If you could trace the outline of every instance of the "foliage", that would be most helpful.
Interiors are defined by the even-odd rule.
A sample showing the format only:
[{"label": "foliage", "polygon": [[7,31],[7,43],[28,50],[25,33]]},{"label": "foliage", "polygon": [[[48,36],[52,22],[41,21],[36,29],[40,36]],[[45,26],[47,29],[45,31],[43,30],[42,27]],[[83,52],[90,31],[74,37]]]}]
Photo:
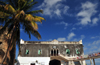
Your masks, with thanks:
[{"label": "foliage", "polygon": [[8,27],[8,34],[11,33],[12,33],[11,39],[9,45],[9,50],[10,50],[14,47],[16,46],[13,46],[17,43],[20,47],[20,42],[19,44],[20,40],[20,26],[21,24],[23,29],[29,36],[29,38],[31,38],[31,34],[35,36],[36,38],[40,39],[41,37],[42,36],[38,33],[37,28],[38,30],[38,25],[35,23],[38,22],[42,23],[42,20],[46,20],[42,17],[36,16],[35,14],[39,13],[43,13],[43,11],[41,10],[37,10],[33,11],[32,9],[31,11],[28,9],[33,8],[34,5],[38,3],[33,0],[6,0],[6,2],[0,1],[0,23],[5,23],[5,24],[1,30],[0,31],[0,36]]},{"label": "foliage", "polygon": [[35,0],[14,0],[16,1],[12,0],[7,0],[7,5],[5,2],[1,2],[0,0],[0,23],[5,23],[4,27],[0,30],[1,31],[3,32],[0,32],[1,35],[8,26],[8,34],[12,32],[10,31],[14,31],[15,32],[16,30],[16,36],[15,37],[17,42],[19,42],[20,34],[20,24],[24,25],[23,26],[24,31],[29,35],[29,38],[31,38],[31,35],[29,34],[32,34],[39,39],[41,38],[41,37],[37,30],[38,28],[38,24],[37,26],[36,22],[41,22],[42,24],[42,20],[46,20],[44,18],[37,16],[34,15],[37,13],[43,13],[43,11],[42,10],[30,11],[28,10],[31,8],[36,4],[38,3],[33,1]]}]

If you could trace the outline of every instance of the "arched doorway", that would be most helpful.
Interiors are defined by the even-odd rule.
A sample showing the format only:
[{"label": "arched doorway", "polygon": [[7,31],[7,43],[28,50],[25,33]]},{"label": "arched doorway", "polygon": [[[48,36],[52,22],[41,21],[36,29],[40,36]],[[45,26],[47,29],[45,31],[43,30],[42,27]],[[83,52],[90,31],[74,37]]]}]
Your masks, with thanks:
[{"label": "arched doorway", "polygon": [[51,60],[49,63],[49,65],[61,65],[61,62],[59,60],[53,59],[55,60]]}]

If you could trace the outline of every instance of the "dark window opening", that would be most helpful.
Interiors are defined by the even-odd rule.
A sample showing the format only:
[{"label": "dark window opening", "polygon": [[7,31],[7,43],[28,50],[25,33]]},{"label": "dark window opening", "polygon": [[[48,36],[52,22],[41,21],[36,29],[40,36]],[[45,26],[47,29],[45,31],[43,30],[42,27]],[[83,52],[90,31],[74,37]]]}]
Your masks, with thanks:
[{"label": "dark window opening", "polygon": [[57,50],[57,56],[58,54],[58,48]]},{"label": "dark window opening", "polygon": [[1,42],[0,42],[1,45],[3,43]]},{"label": "dark window opening", "polygon": [[54,56],[56,56],[56,50],[54,50]]},{"label": "dark window opening", "polygon": [[51,56],[58,56],[59,50],[57,49],[53,49],[49,52],[51,52]]},{"label": "dark window opening", "polygon": [[30,65],[35,65],[35,63],[31,63]]},{"label": "dark window opening", "polygon": [[53,50],[51,50],[51,56],[53,56]]}]

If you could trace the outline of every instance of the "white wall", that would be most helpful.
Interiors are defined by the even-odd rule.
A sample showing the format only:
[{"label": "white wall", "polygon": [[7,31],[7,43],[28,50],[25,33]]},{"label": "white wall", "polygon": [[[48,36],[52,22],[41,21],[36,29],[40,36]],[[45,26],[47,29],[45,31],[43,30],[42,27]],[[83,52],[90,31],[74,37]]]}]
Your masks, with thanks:
[{"label": "white wall", "polygon": [[[36,65],[42,65],[40,64],[44,65],[42,64],[47,65],[49,65],[50,57],[18,57],[18,62],[19,60],[20,65],[30,65],[31,63],[36,63]],[[37,59],[38,62],[37,64],[36,62]]]}]

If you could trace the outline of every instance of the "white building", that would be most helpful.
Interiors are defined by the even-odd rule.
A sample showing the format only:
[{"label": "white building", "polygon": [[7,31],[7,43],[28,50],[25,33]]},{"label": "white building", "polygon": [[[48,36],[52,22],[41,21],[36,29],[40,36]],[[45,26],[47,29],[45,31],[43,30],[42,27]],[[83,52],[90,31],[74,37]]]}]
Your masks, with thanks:
[{"label": "white building", "polygon": [[21,39],[20,44],[21,42],[20,50],[21,48],[21,51],[18,57],[19,64],[22,65],[85,65],[85,61],[73,61],[73,57],[74,58],[78,56],[84,55],[83,49],[82,40],[81,40],[77,42],[73,42],[59,41],[55,40],[51,41],[40,41],[42,42],[38,41],[25,41]]}]

